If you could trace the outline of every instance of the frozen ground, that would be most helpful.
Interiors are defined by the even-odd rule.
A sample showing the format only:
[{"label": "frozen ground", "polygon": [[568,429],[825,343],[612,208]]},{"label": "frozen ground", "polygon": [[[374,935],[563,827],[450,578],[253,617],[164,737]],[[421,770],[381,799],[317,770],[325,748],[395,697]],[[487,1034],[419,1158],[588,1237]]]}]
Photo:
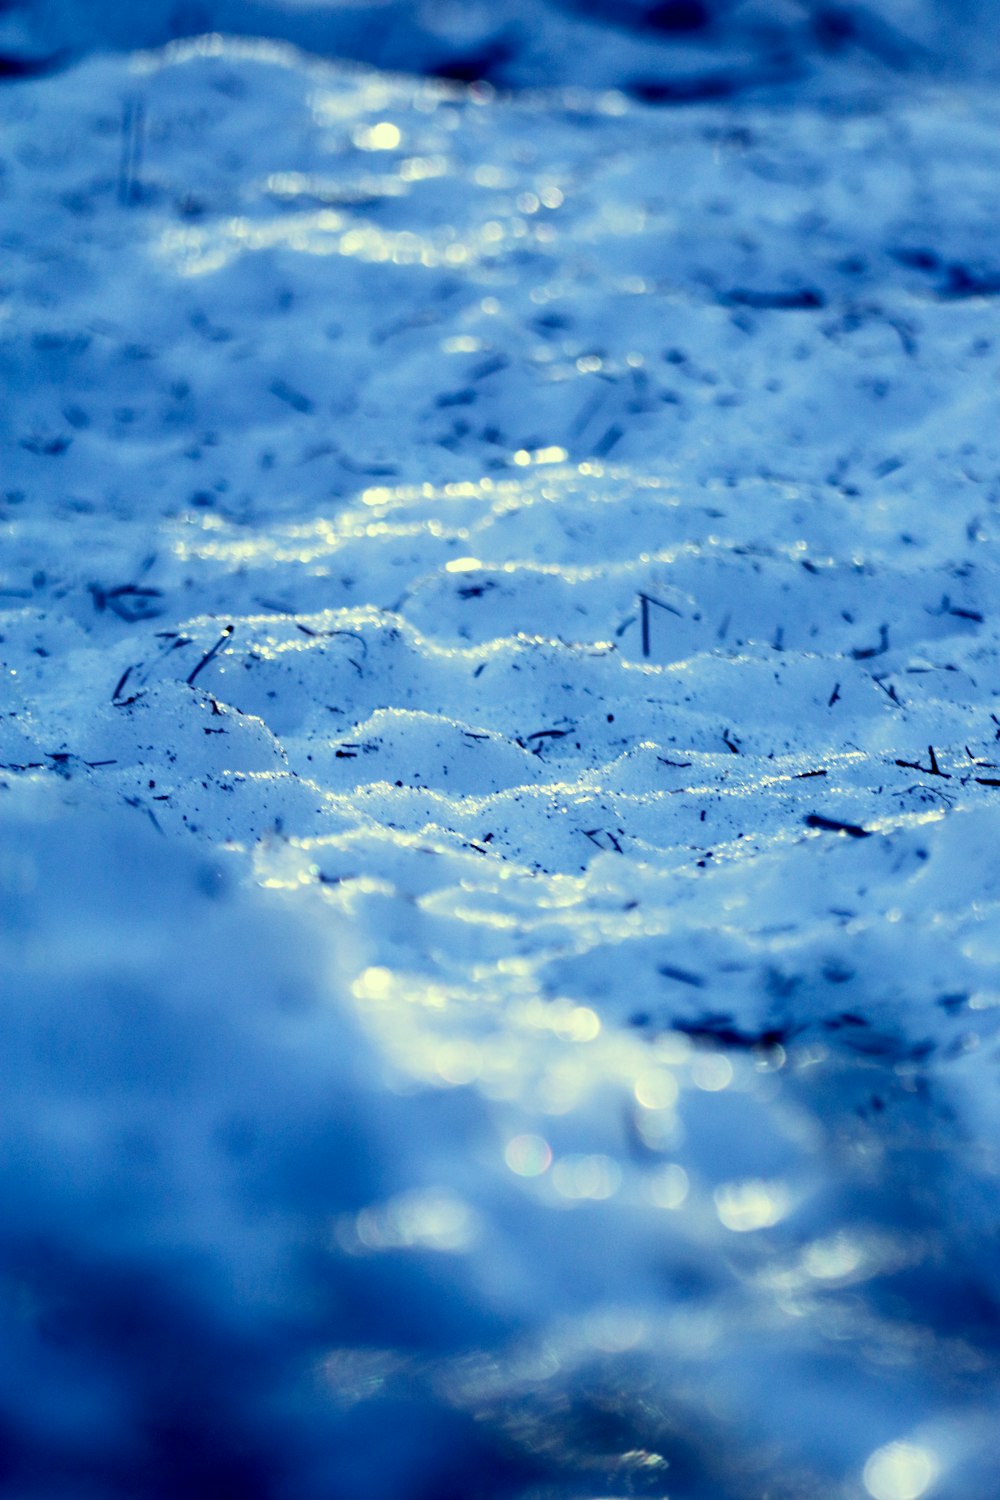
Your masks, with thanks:
[{"label": "frozen ground", "polygon": [[0,1064],[4,1077],[0,1307],[0,1487],[17,1500],[239,1495],[244,1500],[577,1500],[630,1495],[697,1500],[959,1500],[996,1491],[999,1327],[997,1051],[1000,780],[998,172],[1000,109],[986,85],[847,69],[852,108],[839,108],[829,78],[661,111],[606,85],[509,94],[311,59],[285,45],[206,37],[135,56],[98,54],[0,91],[0,665]]}]

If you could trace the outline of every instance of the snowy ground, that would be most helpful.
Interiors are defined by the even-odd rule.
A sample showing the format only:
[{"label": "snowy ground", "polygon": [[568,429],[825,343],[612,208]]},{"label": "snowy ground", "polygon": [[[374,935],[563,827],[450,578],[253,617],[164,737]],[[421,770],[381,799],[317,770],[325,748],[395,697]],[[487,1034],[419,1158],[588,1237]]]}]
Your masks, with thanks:
[{"label": "snowy ground", "polygon": [[1000,633],[995,607],[1000,517],[1000,254],[995,253],[1000,109],[986,85],[852,74],[848,110],[819,82],[662,111],[608,86],[508,93],[311,59],[284,45],[208,37],[129,57],[98,54],[0,90],[0,978],[4,1218],[0,1227],[0,1486],[19,1500],[104,1500],[111,1496],[580,1500],[603,1496],[945,1500],[992,1492],[998,1466],[997,1009],[999,1005]]}]

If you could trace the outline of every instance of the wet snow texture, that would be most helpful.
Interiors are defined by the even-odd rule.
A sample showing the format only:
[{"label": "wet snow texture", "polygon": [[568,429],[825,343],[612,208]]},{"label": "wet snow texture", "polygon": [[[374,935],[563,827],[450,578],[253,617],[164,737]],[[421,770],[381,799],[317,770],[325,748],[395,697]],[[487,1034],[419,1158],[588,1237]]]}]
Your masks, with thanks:
[{"label": "wet snow texture", "polygon": [[3,86],[0,475],[0,1033],[4,1082],[0,1404],[3,1493],[26,1500],[123,1496],[374,1497],[950,1497],[989,1492],[997,1466],[997,842],[1000,835],[1000,635],[996,622],[1000,258],[994,257],[1000,114],[987,89],[895,80],[864,108],[768,97],[661,112],[608,89],[514,95],[312,61],[280,46],[210,39]]}]

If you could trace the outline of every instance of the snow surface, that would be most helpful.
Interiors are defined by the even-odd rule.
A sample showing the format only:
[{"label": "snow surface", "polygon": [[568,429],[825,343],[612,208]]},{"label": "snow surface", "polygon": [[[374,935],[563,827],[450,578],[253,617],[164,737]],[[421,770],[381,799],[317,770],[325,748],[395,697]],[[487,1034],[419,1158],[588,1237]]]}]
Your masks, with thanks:
[{"label": "snow surface", "polygon": [[1000,111],[989,88],[924,76],[858,102],[871,77],[859,62],[850,110],[809,89],[661,112],[599,84],[513,94],[309,58],[288,45],[208,35],[130,57],[97,54],[0,91],[0,441],[0,978],[4,1216],[0,1226],[0,1486],[19,1500],[136,1496],[349,1497],[945,1497],[992,1494],[998,1465],[997,1073],[1000,636],[995,615],[1000,481],[997,213]]}]

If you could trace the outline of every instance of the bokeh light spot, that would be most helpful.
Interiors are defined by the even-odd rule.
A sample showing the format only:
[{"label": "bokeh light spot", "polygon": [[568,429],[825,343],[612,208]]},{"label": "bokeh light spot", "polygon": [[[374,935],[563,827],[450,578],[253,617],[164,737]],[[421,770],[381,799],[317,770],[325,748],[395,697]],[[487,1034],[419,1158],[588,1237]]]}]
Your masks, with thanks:
[{"label": "bokeh light spot", "polygon": [[621,1182],[621,1172],[617,1163],[611,1158],[602,1154],[587,1155],[573,1154],[561,1159],[554,1165],[552,1179],[556,1190],[564,1197],[571,1200],[591,1199],[600,1200],[612,1197],[617,1191]]},{"label": "bokeh light spot", "polygon": [[657,1207],[673,1210],[682,1206],[688,1196],[689,1188],[689,1180],[686,1171],[679,1164],[670,1163],[651,1174],[646,1184],[646,1193],[650,1201]]},{"label": "bokeh light spot", "polygon": [[510,1170],[522,1177],[535,1177],[543,1175],[552,1162],[552,1151],[547,1141],[539,1135],[527,1133],[513,1138],[508,1144],[505,1153],[505,1161]]},{"label": "bokeh light spot", "polygon": [[378,151],[394,150],[400,145],[402,137],[399,128],[386,120],[367,127],[359,127],[353,133],[352,138],[356,146],[363,150]]},{"label": "bokeh light spot", "polygon": [[748,1232],[773,1226],[787,1215],[792,1205],[787,1187],[782,1182],[768,1182],[756,1179],[722,1184],[714,1192],[717,1213],[721,1223],[733,1232]]},{"label": "bokeh light spot", "polygon": [[662,1110],[671,1108],[676,1102],[678,1095],[678,1087],[672,1073],[663,1071],[642,1076],[636,1083],[634,1089],[635,1098],[643,1108],[651,1110]]},{"label": "bokeh light spot", "polygon": [[917,1445],[904,1442],[893,1442],[877,1450],[869,1457],[864,1469],[864,1484],[873,1500],[920,1500],[936,1477],[939,1469],[936,1459],[929,1451]]},{"label": "bokeh light spot", "polygon": [[721,1091],[728,1087],[733,1077],[733,1068],[728,1059],[721,1054],[701,1053],[696,1055],[691,1064],[691,1076],[695,1086],[704,1091],[713,1092]]}]

